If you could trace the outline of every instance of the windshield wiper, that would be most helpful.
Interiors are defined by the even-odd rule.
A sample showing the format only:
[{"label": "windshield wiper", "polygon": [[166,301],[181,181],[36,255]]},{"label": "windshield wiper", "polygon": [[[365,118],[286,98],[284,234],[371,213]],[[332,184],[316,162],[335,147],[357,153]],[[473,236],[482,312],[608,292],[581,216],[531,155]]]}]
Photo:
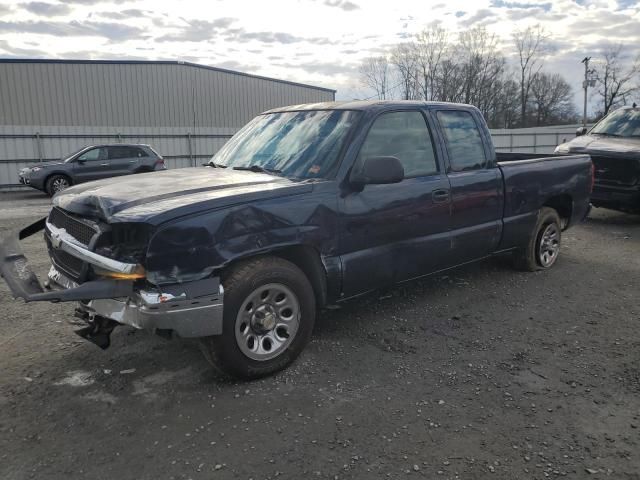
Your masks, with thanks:
[{"label": "windshield wiper", "polygon": [[213,162],[209,162],[205,164],[202,165],[207,166],[209,166],[213,168],[227,168],[227,166],[222,164],[220,164]]},{"label": "windshield wiper", "polygon": [[248,171],[259,173],[281,174],[282,170],[265,168],[257,165],[252,165],[250,166],[239,166],[233,167],[233,170]]},{"label": "windshield wiper", "polygon": [[593,134],[605,136],[612,137],[622,137],[622,135],[612,133],[602,132],[592,132]]}]

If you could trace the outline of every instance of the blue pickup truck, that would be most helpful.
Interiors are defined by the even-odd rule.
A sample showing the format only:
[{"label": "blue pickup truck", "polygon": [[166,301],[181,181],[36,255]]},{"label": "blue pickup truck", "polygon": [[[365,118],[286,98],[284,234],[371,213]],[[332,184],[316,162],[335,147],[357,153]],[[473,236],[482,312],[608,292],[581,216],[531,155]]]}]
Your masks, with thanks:
[{"label": "blue pickup truck", "polygon": [[[1,272],[14,295],[29,301],[79,301],[77,312],[88,324],[77,333],[106,349],[112,328],[124,324],[170,336],[199,337],[206,357],[223,373],[245,378],[257,378],[285,368],[298,356],[310,338],[318,309],[388,285],[403,282],[502,253],[510,253],[518,267],[530,271],[552,268],[560,254],[561,232],[588,215],[594,168],[588,155],[545,156],[496,153],[481,113],[470,105],[410,101],[326,103],[279,108],[259,115],[242,129],[203,167],[144,174],[77,185],[55,195],[49,216],[5,239],[0,246]],[[42,285],[29,267],[18,240],[42,230],[52,263],[46,282]]]}]

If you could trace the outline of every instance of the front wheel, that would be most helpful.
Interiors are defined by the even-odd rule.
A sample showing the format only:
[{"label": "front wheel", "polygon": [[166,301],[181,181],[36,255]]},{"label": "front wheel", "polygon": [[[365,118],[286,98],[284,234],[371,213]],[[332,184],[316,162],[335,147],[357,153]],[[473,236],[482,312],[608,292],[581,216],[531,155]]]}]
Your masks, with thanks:
[{"label": "front wheel", "polygon": [[561,240],[561,220],[556,210],[546,207],[542,207],[539,213],[537,222],[526,247],[513,253],[516,267],[522,270],[533,271],[551,268],[556,262],[560,252]]},{"label": "front wheel", "polygon": [[50,197],[61,191],[71,186],[71,181],[66,175],[56,174],[48,178],[46,182],[45,187],[46,192]]},{"label": "front wheel", "polygon": [[312,286],[303,272],[292,263],[278,257],[263,257],[240,264],[232,269],[223,281],[224,291],[223,335],[208,337],[201,340],[201,345],[206,358],[218,371],[226,375],[247,379],[263,377],[283,369],[295,360],[309,340],[312,332],[315,318],[315,298]]}]

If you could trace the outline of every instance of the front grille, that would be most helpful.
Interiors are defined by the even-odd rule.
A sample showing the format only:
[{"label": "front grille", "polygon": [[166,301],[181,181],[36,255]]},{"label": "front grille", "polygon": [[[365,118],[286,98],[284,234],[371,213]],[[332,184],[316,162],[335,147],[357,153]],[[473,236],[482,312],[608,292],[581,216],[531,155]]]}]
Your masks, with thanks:
[{"label": "front grille", "polygon": [[81,260],[71,255],[64,251],[55,249],[51,249],[50,253],[54,264],[61,270],[76,280],[80,277],[83,267],[84,262]]},{"label": "front grille", "polygon": [[88,246],[96,232],[94,228],[87,224],[73,217],[57,207],[54,207],[49,216],[49,222],[56,227],[65,229],[65,231],[81,243]]},{"label": "front grille", "polygon": [[[98,233],[98,229],[87,222],[74,217],[58,207],[54,207],[51,211],[48,218],[48,222],[54,226],[63,229],[70,235],[79,242],[88,247],[91,243],[94,236]],[[60,271],[76,281],[81,282],[86,275],[86,266],[85,262],[62,250],[54,248],[51,244],[48,229],[46,235],[50,255],[53,263]]]}]

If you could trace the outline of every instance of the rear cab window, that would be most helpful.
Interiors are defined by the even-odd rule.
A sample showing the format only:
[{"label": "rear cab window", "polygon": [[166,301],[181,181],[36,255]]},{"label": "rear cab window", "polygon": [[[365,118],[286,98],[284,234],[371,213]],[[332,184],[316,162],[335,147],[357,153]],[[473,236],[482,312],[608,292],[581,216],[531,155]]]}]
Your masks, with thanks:
[{"label": "rear cab window", "polygon": [[424,117],[420,111],[401,111],[384,113],[375,119],[360,150],[356,163],[358,169],[368,157],[396,157],[403,166],[406,178],[431,175],[437,174],[439,170],[431,135]]},{"label": "rear cab window", "polygon": [[458,172],[488,168],[488,162],[481,134],[478,125],[470,112],[459,110],[439,110],[436,114],[439,123],[445,138],[446,147],[449,157],[450,167],[451,171]]}]

